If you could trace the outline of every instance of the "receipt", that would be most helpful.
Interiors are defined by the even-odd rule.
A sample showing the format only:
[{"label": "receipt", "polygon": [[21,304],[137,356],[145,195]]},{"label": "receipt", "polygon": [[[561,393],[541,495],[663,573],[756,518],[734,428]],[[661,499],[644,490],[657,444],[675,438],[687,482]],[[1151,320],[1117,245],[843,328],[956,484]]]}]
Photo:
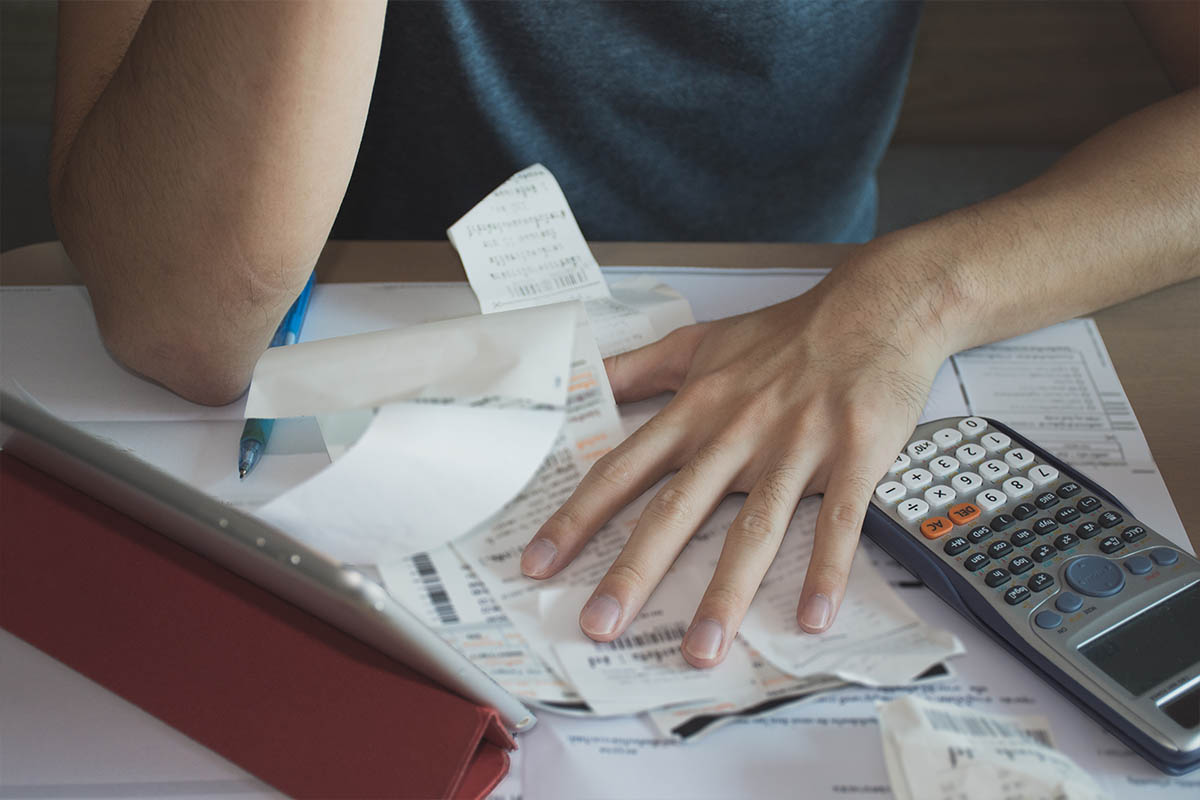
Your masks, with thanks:
[{"label": "receipt", "polygon": [[849,682],[871,685],[899,685],[907,683],[943,659],[963,653],[962,645],[953,634],[927,625],[913,613],[871,563],[861,548],[856,553],[846,591],[834,624],[826,632],[816,635],[802,633],[796,621],[797,602],[811,552],[820,499],[810,498],[802,501],[780,548],[742,624],[741,633],[772,665],[793,676],[832,675]]},{"label": "receipt", "polygon": [[586,300],[610,297],[608,286],[570,210],[565,196],[551,173],[539,163],[517,173],[492,192],[447,230],[448,238],[459,253],[483,314],[568,300]]},{"label": "receipt", "polygon": [[1067,756],[1054,749],[1047,719],[1034,716],[1002,716],[943,705],[908,696],[878,706],[885,761],[896,800],[1005,800],[1016,797],[1032,800],[1103,800],[1107,797],[1089,776]]}]

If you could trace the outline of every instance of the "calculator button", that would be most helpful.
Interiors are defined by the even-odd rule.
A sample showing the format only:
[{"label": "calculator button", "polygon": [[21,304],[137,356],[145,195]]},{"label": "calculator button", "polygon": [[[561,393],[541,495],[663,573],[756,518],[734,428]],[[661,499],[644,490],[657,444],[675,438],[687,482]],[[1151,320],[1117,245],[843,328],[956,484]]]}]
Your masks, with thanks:
[{"label": "calculator button", "polygon": [[1025,586],[1019,585],[1014,585],[1004,593],[1004,597],[1007,604],[1012,605],[1017,605],[1028,599],[1031,595],[1030,591]]},{"label": "calculator button", "polygon": [[991,511],[1002,506],[1007,502],[1007,498],[1005,494],[994,489],[989,489],[977,494],[974,501],[983,511]]},{"label": "calculator button", "polygon": [[1124,574],[1120,567],[1113,561],[1096,556],[1083,556],[1069,562],[1064,571],[1065,580],[1074,590],[1083,594],[1096,597],[1106,597],[1114,595],[1121,591],[1125,584]]},{"label": "calculator button", "polygon": [[931,508],[941,508],[946,506],[955,500],[957,493],[952,489],[944,485],[938,485],[927,489],[924,494],[925,500],[930,504]]},{"label": "calculator button", "polygon": [[1122,532],[1121,536],[1124,541],[1128,543],[1134,543],[1145,537],[1148,531],[1142,526],[1136,525],[1125,528]]},{"label": "calculator button", "polygon": [[977,544],[986,540],[991,537],[993,532],[989,527],[981,525],[971,530],[967,535],[968,540],[973,544]]},{"label": "calculator button", "polygon": [[1100,542],[1099,547],[1100,551],[1106,554],[1112,554],[1124,548],[1125,544],[1117,536],[1109,536]]},{"label": "calculator button", "polygon": [[1143,555],[1136,555],[1128,558],[1124,561],[1125,568],[1131,573],[1137,575],[1142,575],[1150,572],[1153,568],[1153,562],[1147,557]]},{"label": "calculator button", "polygon": [[925,488],[931,484],[933,479],[932,474],[927,470],[919,467],[908,470],[901,477],[901,481],[909,490],[920,490]]},{"label": "calculator button", "polygon": [[991,459],[980,464],[979,468],[979,472],[984,479],[994,481],[1001,481],[1010,471],[1008,464],[1001,460]]},{"label": "calculator button", "polygon": [[921,524],[920,529],[925,538],[932,539],[938,538],[951,530],[952,524],[948,518],[938,516],[927,519]]},{"label": "calculator button", "polygon": [[1083,599],[1073,592],[1062,592],[1056,599],[1054,604],[1056,609],[1065,613],[1073,613],[1083,607]]},{"label": "calculator button", "polygon": [[1049,574],[1044,572],[1038,572],[1031,576],[1027,585],[1034,593],[1040,592],[1054,585],[1055,581],[1053,577]]},{"label": "calculator button", "polygon": [[974,503],[961,503],[950,508],[948,513],[951,519],[956,525],[964,525],[968,524],[976,519],[980,516],[980,510]]},{"label": "calculator button", "polygon": [[1010,527],[1016,523],[1016,520],[1011,515],[1005,514],[999,514],[991,520],[990,525],[995,531],[1002,531]]},{"label": "calculator button", "polygon": [[1061,551],[1066,551],[1078,545],[1080,541],[1074,534],[1068,533],[1064,533],[1054,539],[1054,544],[1057,549]]},{"label": "calculator button", "polygon": [[1008,541],[1000,540],[991,544],[987,550],[987,555],[994,559],[1000,559],[1009,555],[1013,551],[1013,547]]},{"label": "calculator button", "polygon": [[964,566],[970,571],[974,573],[989,563],[989,559],[982,553],[975,553],[964,560]]},{"label": "calculator button", "polygon": [[1008,567],[1013,574],[1021,574],[1033,568],[1034,562],[1027,556],[1022,555],[1010,560]]},{"label": "calculator button", "polygon": [[911,460],[908,455],[904,453],[901,453],[897,455],[889,469],[889,474],[898,474],[908,469],[911,464]]},{"label": "calculator button", "polygon": [[958,470],[960,465],[958,460],[946,455],[942,455],[932,459],[929,465],[930,471],[937,477],[941,478],[952,474]]},{"label": "calculator button", "polygon": [[1032,492],[1034,487],[1032,482],[1022,477],[1013,477],[1003,481],[1002,488],[1009,497],[1016,498],[1024,497]]},{"label": "calculator button", "polygon": [[1036,563],[1041,563],[1058,554],[1055,548],[1049,545],[1043,544],[1033,549],[1030,555]]},{"label": "calculator button", "polygon": [[986,456],[986,450],[978,444],[969,443],[959,447],[955,452],[956,458],[962,463],[968,465],[973,465],[983,460]]},{"label": "calculator button", "polygon": [[1081,487],[1076,483],[1072,481],[1061,484],[1057,489],[1057,493],[1062,499],[1067,499],[1076,495],[1081,491]]},{"label": "calculator button", "polygon": [[1043,464],[1038,464],[1031,468],[1028,474],[1029,478],[1039,487],[1047,485],[1058,479],[1060,473],[1056,468]]},{"label": "calculator button", "polygon": [[931,441],[922,439],[911,442],[907,447],[906,451],[910,458],[915,462],[923,462],[928,460],[938,452],[938,446]]},{"label": "calculator button", "polygon": [[1089,539],[1100,533],[1102,529],[1094,522],[1089,521],[1083,523],[1077,527],[1075,533],[1081,539]]},{"label": "calculator button", "polygon": [[1169,548],[1157,548],[1149,552],[1150,557],[1160,566],[1169,566],[1178,562],[1179,556],[1177,552]]},{"label": "calculator button", "polygon": [[1013,534],[1010,539],[1011,543],[1016,547],[1023,547],[1032,544],[1036,539],[1035,533],[1028,529],[1020,529]]},{"label": "calculator button", "polygon": [[1102,528],[1110,528],[1123,522],[1123,518],[1119,513],[1112,511],[1105,511],[1096,519]]},{"label": "calculator button", "polygon": [[989,453],[998,453],[1008,448],[1011,444],[1011,438],[1005,434],[995,431],[991,431],[981,437],[980,441]]},{"label": "calculator button", "polygon": [[983,486],[983,480],[978,475],[968,472],[963,472],[954,476],[950,483],[960,494],[965,494],[973,492]]},{"label": "calculator button", "polygon": [[906,522],[911,522],[926,515],[929,510],[929,506],[925,501],[918,498],[913,498],[901,502],[897,507],[900,515]]},{"label": "calculator button", "polygon": [[1081,516],[1077,508],[1070,505],[1059,510],[1055,514],[1056,521],[1065,524],[1075,521]]},{"label": "calculator button", "polygon": [[997,587],[1006,583],[1012,578],[1011,574],[1008,570],[1001,568],[994,568],[987,573],[985,577],[985,582],[988,587]]},{"label": "calculator button", "polygon": [[954,556],[968,549],[969,544],[965,538],[961,536],[955,536],[946,542],[944,546],[944,551],[947,555]]},{"label": "calculator button", "polygon": [[889,481],[879,485],[875,491],[876,497],[882,502],[886,504],[890,504],[898,501],[906,496],[907,490],[903,484],[895,481]]},{"label": "calculator button", "polygon": [[963,434],[958,430],[951,428],[943,428],[934,433],[931,438],[941,449],[946,450],[957,445],[964,440]]},{"label": "calculator button", "polygon": [[1036,515],[1037,509],[1031,504],[1027,503],[1023,503],[1013,508],[1012,515],[1019,520],[1024,520]]},{"label": "calculator button", "polygon": [[1034,501],[1035,505],[1040,509],[1047,509],[1059,503],[1059,498],[1052,492],[1044,492],[1036,497]]},{"label": "calculator button", "polygon": [[1034,620],[1036,625],[1040,628],[1045,629],[1053,629],[1059,627],[1063,621],[1062,615],[1050,610],[1043,610],[1036,615]]},{"label": "calculator button", "polygon": [[1031,526],[1035,533],[1039,535],[1046,535],[1059,528],[1058,522],[1046,516],[1035,521]]},{"label": "calculator button", "polygon": [[957,427],[960,432],[969,439],[973,438],[984,432],[987,428],[987,421],[981,418],[972,416],[963,419],[958,422]]},{"label": "calculator button", "polygon": [[1034,454],[1026,448],[1015,448],[1005,453],[1004,459],[1013,470],[1021,470],[1033,464],[1035,459]]},{"label": "calculator button", "polygon": [[1101,502],[1093,496],[1087,496],[1078,501],[1077,506],[1081,512],[1085,514],[1094,512],[1101,507]]}]

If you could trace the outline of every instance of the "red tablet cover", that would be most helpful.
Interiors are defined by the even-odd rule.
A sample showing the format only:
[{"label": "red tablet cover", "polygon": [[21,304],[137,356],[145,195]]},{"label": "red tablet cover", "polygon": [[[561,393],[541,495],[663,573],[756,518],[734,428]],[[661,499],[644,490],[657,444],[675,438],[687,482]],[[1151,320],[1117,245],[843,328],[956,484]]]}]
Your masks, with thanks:
[{"label": "red tablet cover", "polygon": [[176,728],[285,793],[300,797],[484,797],[508,771],[507,750],[516,746],[494,711],[464,700],[367,645],[117,511],[8,455],[0,452],[0,626]]}]

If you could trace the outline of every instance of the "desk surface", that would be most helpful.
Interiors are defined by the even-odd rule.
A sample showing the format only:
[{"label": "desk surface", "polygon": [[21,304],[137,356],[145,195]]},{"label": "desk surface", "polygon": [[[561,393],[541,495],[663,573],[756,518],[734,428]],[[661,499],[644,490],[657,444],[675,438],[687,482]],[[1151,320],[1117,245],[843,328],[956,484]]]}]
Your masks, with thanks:
[{"label": "desk surface", "polygon": [[[1194,481],[1200,470],[1200,287],[1199,278],[1111,307],[1094,314],[1124,387],[1192,543],[1200,552],[1200,491]],[[601,265],[736,267],[835,267],[854,246],[825,244],[666,243],[593,242],[593,251]],[[331,241],[316,266],[319,279],[327,282],[410,281],[466,281],[460,261],[448,242],[365,242]],[[0,256],[0,282],[7,285],[64,284],[80,282],[77,274],[57,242],[18,248]]]}]

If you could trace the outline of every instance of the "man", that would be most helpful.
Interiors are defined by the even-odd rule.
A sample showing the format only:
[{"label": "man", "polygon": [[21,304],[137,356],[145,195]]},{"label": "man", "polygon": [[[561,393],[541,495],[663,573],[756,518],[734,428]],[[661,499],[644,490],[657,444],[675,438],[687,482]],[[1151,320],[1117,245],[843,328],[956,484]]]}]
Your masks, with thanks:
[{"label": "man", "polygon": [[[339,235],[432,238],[509,173],[539,159],[559,176],[587,235],[602,239],[865,240],[874,224],[873,172],[895,122],[918,9],[902,3],[665,4],[396,4],[362,3],[200,4],[128,2],[62,4],[51,192],[59,234],[89,286],[102,335],[126,365],[199,403],[228,403],[241,393],[277,322],[304,282],[332,227]],[[810,293],[758,312],[685,329],[606,364],[619,402],[675,391],[665,410],[596,464],[570,500],[536,534],[522,557],[525,574],[540,579],[559,571],[613,513],[673,471],[580,615],[582,629],[600,642],[619,636],[706,515],[730,492],[748,493],[682,647],[691,664],[708,667],[722,660],[801,496],[823,492],[815,545],[796,615],[803,629],[822,632],[836,616],[871,490],[913,428],[938,365],[953,352],[1037,328],[1200,274],[1200,92],[1196,88],[1196,5],[1148,3],[1139,12],[1164,41],[1187,91],[1132,115],[1081,144],[1043,176],[1003,196],[869,242]]]}]

